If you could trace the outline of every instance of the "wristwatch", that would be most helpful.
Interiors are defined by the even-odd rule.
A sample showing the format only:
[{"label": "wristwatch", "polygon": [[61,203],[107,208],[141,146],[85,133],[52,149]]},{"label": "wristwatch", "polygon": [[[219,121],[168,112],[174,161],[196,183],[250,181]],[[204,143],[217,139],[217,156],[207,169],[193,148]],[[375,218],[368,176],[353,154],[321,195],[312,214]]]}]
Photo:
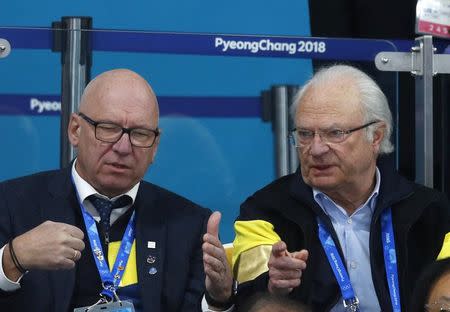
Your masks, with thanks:
[{"label": "wristwatch", "polygon": [[234,279],[233,279],[231,296],[229,297],[227,301],[223,302],[218,301],[214,299],[209,295],[208,291],[205,291],[205,298],[209,306],[223,310],[229,309],[234,303],[236,295],[237,295],[238,287],[238,281]]}]

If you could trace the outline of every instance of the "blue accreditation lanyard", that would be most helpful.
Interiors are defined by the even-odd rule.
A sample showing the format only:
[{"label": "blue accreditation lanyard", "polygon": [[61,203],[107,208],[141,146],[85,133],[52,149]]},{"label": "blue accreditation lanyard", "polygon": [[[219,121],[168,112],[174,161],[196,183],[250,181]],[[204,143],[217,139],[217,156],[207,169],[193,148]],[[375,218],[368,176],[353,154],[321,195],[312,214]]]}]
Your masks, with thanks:
[{"label": "blue accreditation lanyard", "polygon": [[348,275],[346,268],[343,263],[336,246],[330,234],[320,219],[318,223],[319,227],[319,238],[321,242],[326,255],[333,271],[336,279],[340,287],[343,299],[344,307],[350,311],[359,311],[359,302],[355,294]]},{"label": "blue accreditation lanyard", "polygon": [[127,226],[112,270],[110,271],[109,267],[105,259],[103,250],[95,221],[93,217],[87,212],[77,193],[79,203],[86,228],[92,251],[101,280],[103,289],[101,295],[106,296],[111,300],[118,299],[116,292],[122,278],[131,250],[135,235],[135,212],[133,211]]},{"label": "blue accreditation lanyard", "polygon": [[[359,301],[354,292],[346,267],[343,263],[333,239],[327,229],[319,218],[318,224],[319,228],[319,238],[339,286],[342,294],[344,306],[347,310],[355,312],[360,311],[359,306]],[[381,230],[385,265],[393,311],[396,312],[401,312],[400,303],[397,267],[394,237],[391,208],[389,207],[381,214]]]},{"label": "blue accreditation lanyard", "polygon": [[396,251],[394,237],[391,208],[389,207],[381,216],[381,227],[385,267],[391,300],[393,312],[401,312],[400,298],[397,267]]}]

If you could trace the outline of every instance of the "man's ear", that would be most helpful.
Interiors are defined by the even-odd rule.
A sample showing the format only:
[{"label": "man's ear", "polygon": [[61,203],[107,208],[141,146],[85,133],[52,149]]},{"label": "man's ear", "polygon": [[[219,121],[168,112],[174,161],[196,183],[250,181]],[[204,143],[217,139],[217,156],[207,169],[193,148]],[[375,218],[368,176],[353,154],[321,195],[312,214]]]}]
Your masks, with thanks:
[{"label": "man's ear", "polygon": [[157,136],[153,146],[151,148],[151,152],[150,150],[151,156],[151,162],[149,163],[153,163],[153,162],[156,156],[159,145],[160,140],[161,136],[161,130],[160,128],[160,132],[158,136]]},{"label": "man's ear", "polygon": [[372,145],[374,149],[374,151],[378,154],[379,152],[381,143],[385,135],[386,130],[386,126],[384,122],[380,122],[379,124],[375,130],[373,136]]},{"label": "man's ear", "polygon": [[78,114],[74,113],[72,113],[70,117],[70,119],[68,127],[68,136],[69,140],[72,145],[72,146],[77,147],[79,143],[80,131],[80,126],[79,119],[80,121]]}]

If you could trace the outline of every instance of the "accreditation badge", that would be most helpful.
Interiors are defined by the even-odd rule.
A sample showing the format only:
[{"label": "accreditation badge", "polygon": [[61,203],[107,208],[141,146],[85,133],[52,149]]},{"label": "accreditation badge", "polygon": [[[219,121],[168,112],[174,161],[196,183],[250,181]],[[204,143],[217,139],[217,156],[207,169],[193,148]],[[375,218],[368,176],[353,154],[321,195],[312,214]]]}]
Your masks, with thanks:
[{"label": "accreditation badge", "polygon": [[115,302],[110,302],[97,304],[89,307],[82,307],[74,309],[74,312],[128,312],[135,312],[134,306],[133,306],[132,302],[128,301],[117,301]]},{"label": "accreditation badge", "polygon": [[429,34],[440,37],[446,38],[450,38],[450,0],[419,0],[417,4],[416,11],[416,32],[423,34]]}]

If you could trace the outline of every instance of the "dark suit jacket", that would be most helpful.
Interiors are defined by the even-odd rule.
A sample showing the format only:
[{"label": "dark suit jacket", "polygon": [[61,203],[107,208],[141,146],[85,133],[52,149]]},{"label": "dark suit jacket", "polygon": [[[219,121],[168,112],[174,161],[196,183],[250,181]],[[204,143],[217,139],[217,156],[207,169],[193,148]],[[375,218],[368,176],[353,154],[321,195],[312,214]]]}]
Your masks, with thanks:
[{"label": "dark suit jacket", "polygon": [[[204,290],[204,275],[201,250],[202,238],[210,212],[179,196],[155,185],[142,181],[134,205],[136,212],[136,256],[139,288],[144,311],[148,312],[165,311],[201,311],[201,300]],[[45,172],[0,183],[0,248],[5,245],[10,238],[20,235],[47,220],[71,224],[75,224],[76,213],[80,210],[71,178],[70,168],[61,170]],[[46,271],[32,270],[22,278],[20,290],[10,293],[0,292],[0,311],[31,311],[54,312],[68,311],[75,285],[75,270]],[[158,260],[150,266],[156,268],[158,273],[153,275],[148,273],[150,267],[146,260],[149,253],[147,241],[156,241],[156,248],[151,250]],[[84,253],[92,251],[85,249]]]}]

